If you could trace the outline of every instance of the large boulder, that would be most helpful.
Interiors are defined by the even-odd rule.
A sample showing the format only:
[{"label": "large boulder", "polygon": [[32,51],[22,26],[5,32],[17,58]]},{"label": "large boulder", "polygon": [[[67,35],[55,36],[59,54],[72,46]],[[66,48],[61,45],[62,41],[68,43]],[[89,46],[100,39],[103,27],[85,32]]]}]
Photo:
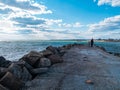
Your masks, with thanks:
[{"label": "large boulder", "polygon": [[23,85],[23,83],[19,78],[15,77],[12,73],[8,72],[0,79],[0,84],[1,84],[6,87],[10,89],[11,90],[20,90],[20,89]]},{"label": "large boulder", "polygon": [[56,47],[50,46],[49,45],[46,49],[46,50],[50,50],[53,54],[59,54],[59,53]]},{"label": "large boulder", "polygon": [[67,49],[63,47],[58,47],[59,55],[62,56],[67,52]]},{"label": "large boulder", "polygon": [[10,68],[8,68],[11,73],[13,73],[13,75],[24,81],[27,81],[32,79],[32,76],[26,68],[27,67],[16,65],[18,64],[13,63],[8,67]]},{"label": "large boulder", "polygon": [[0,67],[7,67],[5,68],[9,67],[9,66],[11,63],[12,62],[7,60],[2,56],[0,56]]},{"label": "large boulder", "polygon": [[1,78],[8,72],[8,68],[6,68],[0,67],[0,78]]},{"label": "large boulder", "polygon": [[62,63],[63,61],[62,57],[60,57],[60,56],[56,54],[57,55],[52,55],[48,57],[50,60],[52,64],[58,63]]},{"label": "large boulder", "polygon": [[41,58],[37,64],[36,63],[36,68],[45,67],[47,67],[51,66],[51,62],[50,59],[46,58]]},{"label": "large boulder", "polygon": [[21,58],[20,61],[25,61],[32,66],[34,66],[34,65],[43,55],[40,53],[35,51],[31,51],[31,52]]},{"label": "large boulder", "polygon": [[114,53],[115,56],[119,56],[120,58],[120,53]]},{"label": "large boulder", "polygon": [[34,68],[36,69],[31,69],[31,73],[34,75],[46,73],[48,70],[48,68]]},{"label": "large boulder", "polygon": [[53,52],[49,50],[44,50],[40,52],[43,56],[48,56],[53,54]]},{"label": "large boulder", "polygon": [[28,70],[33,69],[33,67],[25,61],[18,61],[14,63],[22,67],[26,67]]},{"label": "large boulder", "polygon": [[0,90],[9,90],[7,88],[0,84]]},{"label": "large boulder", "polygon": [[0,66],[1,64],[2,63],[6,61],[6,59],[2,56],[0,56]]}]

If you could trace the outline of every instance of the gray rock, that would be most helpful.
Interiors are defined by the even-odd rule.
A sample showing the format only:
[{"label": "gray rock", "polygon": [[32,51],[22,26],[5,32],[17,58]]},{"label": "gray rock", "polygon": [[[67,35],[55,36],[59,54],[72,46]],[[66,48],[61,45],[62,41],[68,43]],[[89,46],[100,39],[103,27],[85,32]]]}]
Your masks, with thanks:
[{"label": "gray rock", "polygon": [[46,49],[46,50],[50,50],[53,54],[59,54],[59,53],[56,47],[50,46],[49,45]]},{"label": "gray rock", "polygon": [[38,68],[43,67],[47,67],[51,66],[51,62],[50,59],[46,58],[41,58],[37,65],[35,66]]},{"label": "gray rock", "polygon": [[33,67],[25,61],[18,61],[14,64],[16,64],[22,67],[25,66],[28,70],[33,69]]},{"label": "gray rock", "polygon": [[2,56],[0,56],[0,65],[3,61],[4,62],[7,60]]},{"label": "gray rock", "polygon": [[119,56],[120,58],[120,53],[114,53],[115,56]]},{"label": "gray rock", "polygon": [[43,56],[48,56],[54,54],[49,50],[44,50],[40,52]]},{"label": "gray rock", "polygon": [[12,73],[8,72],[0,79],[0,84],[1,84],[6,87],[10,89],[11,90],[20,90],[20,89],[23,85],[23,83],[19,78],[15,77]]},{"label": "gray rock", "polygon": [[34,65],[43,55],[40,53],[35,51],[31,51],[31,52],[21,58],[20,61],[25,61],[32,66],[34,66]]},{"label": "gray rock", "polygon": [[34,75],[45,73],[48,71],[48,68],[37,68],[35,69],[31,69],[31,73]]},{"label": "gray rock", "polygon": [[7,88],[0,84],[0,90],[9,90]]},{"label": "gray rock", "polygon": [[0,67],[6,67],[7,68],[11,63],[12,62],[7,60],[2,56],[0,56]]},{"label": "gray rock", "polygon": [[8,72],[8,68],[6,68],[0,67],[0,78],[1,78]]},{"label": "gray rock", "polygon": [[9,66],[9,70],[12,74],[13,72],[13,75],[24,81],[27,81],[32,79],[32,76],[26,68],[27,67],[22,66],[24,67],[18,65],[14,63],[13,63]]},{"label": "gray rock", "polygon": [[62,57],[61,57],[58,55],[52,55],[48,57],[50,60],[52,64],[58,63],[62,63],[63,61]]}]

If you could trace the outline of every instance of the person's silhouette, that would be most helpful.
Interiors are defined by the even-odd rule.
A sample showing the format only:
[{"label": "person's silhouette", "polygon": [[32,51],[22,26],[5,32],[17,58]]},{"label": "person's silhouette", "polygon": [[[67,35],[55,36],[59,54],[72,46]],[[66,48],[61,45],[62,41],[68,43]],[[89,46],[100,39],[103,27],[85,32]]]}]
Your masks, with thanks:
[{"label": "person's silhouette", "polygon": [[90,46],[93,47],[94,43],[93,37],[90,42]]}]

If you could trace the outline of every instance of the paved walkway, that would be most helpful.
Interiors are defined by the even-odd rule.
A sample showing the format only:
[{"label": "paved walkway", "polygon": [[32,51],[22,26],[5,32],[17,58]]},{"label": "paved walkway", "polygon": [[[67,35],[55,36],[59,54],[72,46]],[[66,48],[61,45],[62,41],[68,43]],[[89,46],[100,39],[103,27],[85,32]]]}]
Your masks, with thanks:
[{"label": "paved walkway", "polygon": [[[29,82],[26,83],[26,89],[24,90],[120,90],[120,58],[109,54],[95,47],[91,48],[92,47],[82,46],[80,47],[74,47],[72,48],[63,56],[64,62],[59,64],[56,64],[52,66],[47,74],[44,74],[36,77],[33,81]],[[91,80],[94,84],[87,84],[85,81],[87,80]]]}]

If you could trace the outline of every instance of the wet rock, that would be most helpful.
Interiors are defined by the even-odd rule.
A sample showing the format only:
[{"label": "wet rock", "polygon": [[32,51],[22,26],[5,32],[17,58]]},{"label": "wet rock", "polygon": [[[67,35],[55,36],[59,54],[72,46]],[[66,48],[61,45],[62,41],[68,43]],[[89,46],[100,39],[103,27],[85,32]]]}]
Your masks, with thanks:
[{"label": "wet rock", "polygon": [[37,63],[36,67],[38,68],[43,67],[47,67],[51,66],[51,62],[50,59],[46,58],[41,58],[39,62]]},{"label": "wet rock", "polygon": [[0,67],[0,78],[1,78],[8,72],[8,68],[6,68]]},{"label": "wet rock", "polygon": [[31,69],[31,73],[34,75],[45,73],[48,71],[48,68],[37,68],[35,69]]},{"label": "wet rock", "polygon": [[34,65],[43,55],[38,52],[34,51],[31,51],[30,53],[24,56],[19,60],[21,61],[25,61],[32,66],[34,66]]},{"label": "wet rock", "polygon": [[46,50],[50,50],[53,54],[59,54],[59,53],[56,47],[50,46],[49,45],[46,49]]},{"label": "wet rock", "polygon": [[62,53],[66,53],[67,50],[66,49],[62,49],[58,52]]},{"label": "wet rock", "polygon": [[48,56],[54,54],[49,50],[45,50],[40,52],[43,56]]},{"label": "wet rock", "polygon": [[18,65],[14,63],[13,63],[9,66],[9,70],[12,74],[13,72],[13,75],[24,81],[27,81],[32,79],[32,76],[26,68],[27,67],[22,66],[24,67]]},{"label": "wet rock", "polygon": [[7,88],[0,84],[0,90],[9,90]]},{"label": "wet rock", "polygon": [[11,90],[20,90],[20,89],[23,85],[23,83],[19,78],[15,77],[12,73],[8,72],[0,79],[0,84],[1,84],[6,87],[10,89]]},{"label": "wet rock", "polygon": [[120,58],[120,53],[114,53],[115,56],[119,56]]},{"label": "wet rock", "polygon": [[4,62],[7,60],[2,56],[0,56],[0,65],[3,61]]},{"label": "wet rock", "polygon": [[5,68],[9,67],[9,66],[11,63],[12,62],[7,60],[2,56],[0,56],[0,67],[7,67]]},{"label": "wet rock", "polygon": [[50,60],[52,64],[58,63],[62,63],[63,61],[63,59],[58,55],[52,55],[48,57]]},{"label": "wet rock", "polygon": [[18,66],[24,67],[25,66],[28,70],[33,69],[33,67],[25,61],[18,61],[14,64],[20,65]]},{"label": "wet rock", "polygon": [[70,49],[72,46],[72,44],[69,44],[65,46],[66,49]]},{"label": "wet rock", "polygon": [[64,49],[63,49],[59,51],[59,55],[62,56],[68,51]]}]

